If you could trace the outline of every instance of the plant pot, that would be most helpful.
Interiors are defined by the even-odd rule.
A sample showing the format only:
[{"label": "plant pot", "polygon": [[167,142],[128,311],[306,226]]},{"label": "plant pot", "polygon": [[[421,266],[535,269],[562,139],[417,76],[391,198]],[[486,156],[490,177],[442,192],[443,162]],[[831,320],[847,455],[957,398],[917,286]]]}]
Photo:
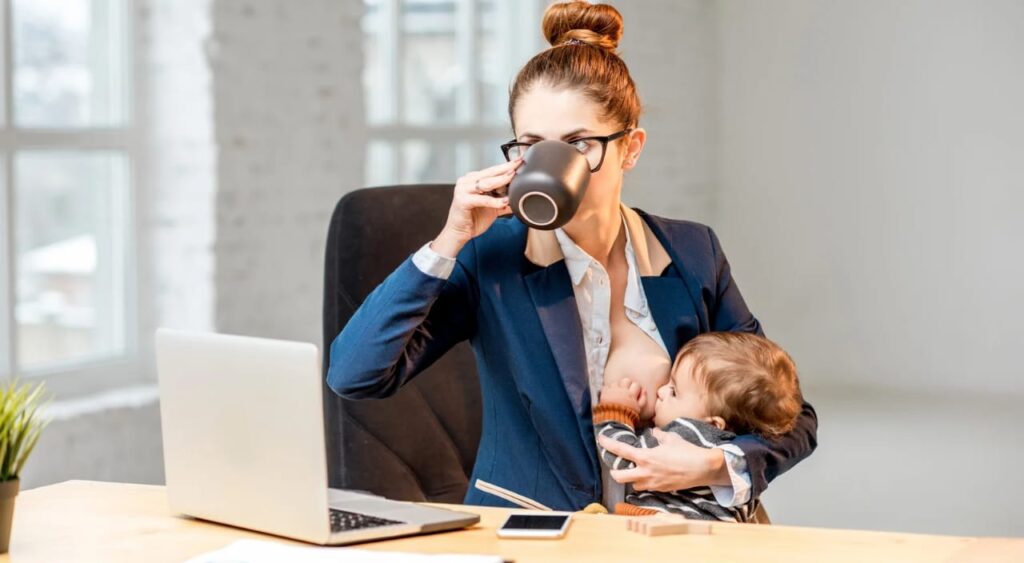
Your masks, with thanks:
[{"label": "plant pot", "polygon": [[15,501],[17,495],[19,491],[20,483],[20,479],[11,479],[11,480],[0,482],[0,554],[7,553],[9,548]]}]

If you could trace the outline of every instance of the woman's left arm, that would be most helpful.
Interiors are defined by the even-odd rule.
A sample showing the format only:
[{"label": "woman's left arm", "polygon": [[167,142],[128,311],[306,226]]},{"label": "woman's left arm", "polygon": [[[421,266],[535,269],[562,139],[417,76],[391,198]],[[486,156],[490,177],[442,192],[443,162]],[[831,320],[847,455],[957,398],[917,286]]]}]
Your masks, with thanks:
[{"label": "woman's left arm", "polygon": [[[614,454],[634,461],[637,467],[612,472],[613,479],[621,483],[631,483],[639,490],[671,491],[701,486],[726,486],[734,485],[724,449],[707,449],[691,444],[672,434],[655,430],[660,446],[645,450],[599,438],[602,446]],[[746,500],[755,499],[766,489],[769,482],[810,455],[816,447],[817,418],[813,407],[805,401],[801,413],[793,430],[777,439],[769,441],[752,434],[738,436],[731,444],[739,448],[750,482],[750,493]],[[709,306],[709,328],[713,331],[748,332],[763,335],[761,325],[748,309],[731,274],[729,264],[713,231],[708,228],[712,258],[715,269],[715,279]]]}]

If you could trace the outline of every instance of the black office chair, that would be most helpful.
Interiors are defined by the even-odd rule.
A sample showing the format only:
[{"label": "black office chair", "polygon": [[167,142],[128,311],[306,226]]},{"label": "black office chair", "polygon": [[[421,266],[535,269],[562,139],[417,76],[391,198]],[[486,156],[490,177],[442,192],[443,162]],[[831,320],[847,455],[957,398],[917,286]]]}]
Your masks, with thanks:
[{"label": "black office chair", "polygon": [[[480,390],[473,353],[467,343],[463,341],[389,399],[356,401],[342,400],[325,385],[324,390],[330,487],[363,490],[402,500],[460,503],[465,494],[480,438],[481,416]],[[452,200],[453,185],[405,185],[362,189],[346,194],[337,204],[330,223],[326,251],[323,312],[324,374],[330,363],[330,345],[368,294],[414,251],[441,232]]]}]

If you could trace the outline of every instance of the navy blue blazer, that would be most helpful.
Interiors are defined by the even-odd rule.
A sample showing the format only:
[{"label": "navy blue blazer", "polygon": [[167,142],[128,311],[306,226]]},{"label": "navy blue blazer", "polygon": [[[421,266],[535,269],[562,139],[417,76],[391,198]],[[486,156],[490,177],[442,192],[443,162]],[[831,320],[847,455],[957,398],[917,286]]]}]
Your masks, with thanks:
[{"label": "navy blue blazer", "polygon": [[[570,277],[563,259],[542,268],[524,255],[529,228],[512,217],[498,219],[486,232],[469,242],[458,255],[455,268],[447,281],[421,273],[409,257],[370,294],[332,344],[327,383],[338,395],[353,399],[389,396],[459,342],[468,339],[476,356],[482,395],[482,436],[470,484],[478,478],[529,497],[557,510],[576,510],[601,499],[600,467],[593,430],[582,331]],[[762,334],[761,325],[748,309],[730,273],[728,263],[712,230],[702,224],[653,216],[636,210],[672,260],[660,275],[642,276],[642,284],[655,322],[672,358],[690,338],[707,331],[742,331]],[[812,453],[816,446],[817,414],[806,402],[794,431],[770,442],[755,435],[739,435],[734,442],[745,453],[755,498],[776,477]],[[466,504],[508,506],[507,502],[469,486]]]}]

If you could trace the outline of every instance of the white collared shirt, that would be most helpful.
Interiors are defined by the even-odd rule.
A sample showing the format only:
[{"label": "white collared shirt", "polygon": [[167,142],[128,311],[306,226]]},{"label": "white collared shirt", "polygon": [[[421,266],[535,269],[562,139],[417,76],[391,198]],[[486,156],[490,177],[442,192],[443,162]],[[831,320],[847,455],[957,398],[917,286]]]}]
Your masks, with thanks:
[{"label": "white collared shirt", "polygon": [[[604,266],[581,249],[560,227],[554,231],[565,259],[567,269],[573,284],[576,301],[583,329],[592,405],[598,405],[598,394],[604,383],[604,373],[610,349],[611,337],[610,306],[611,295],[610,278]],[[624,301],[627,318],[659,345],[668,357],[669,353],[649,310],[636,261],[629,229],[624,229],[626,233],[625,253],[628,267]]]},{"label": "white collared shirt", "polygon": [[[610,304],[611,298],[610,280],[604,266],[580,248],[562,229],[558,227],[555,231],[572,283],[583,332],[592,405],[597,405],[598,393],[601,388],[611,340]],[[630,233],[623,216],[623,223],[627,238],[625,248],[628,270],[624,301],[627,318],[647,334],[669,354],[648,306],[639,271]],[[716,447],[723,450],[732,486],[711,486],[716,499],[724,507],[738,506],[750,500],[751,482],[742,450],[733,444],[724,444]],[[429,241],[413,255],[413,263],[425,274],[446,280],[454,268],[455,260],[441,255],[431,249]],[[602,469],[603,504],[611,511],[624,497],[624,486],[613,480],[604,464],[600,464]]]}]

